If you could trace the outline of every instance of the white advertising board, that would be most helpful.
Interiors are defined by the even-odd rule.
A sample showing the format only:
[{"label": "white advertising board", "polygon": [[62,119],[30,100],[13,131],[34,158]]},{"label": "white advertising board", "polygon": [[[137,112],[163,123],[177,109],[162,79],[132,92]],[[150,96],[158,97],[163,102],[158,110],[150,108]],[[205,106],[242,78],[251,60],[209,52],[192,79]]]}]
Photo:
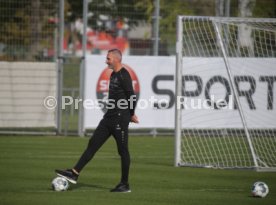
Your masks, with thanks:
[{"label": "white advertising board", "polygon": [[52,99],[56,96],[57,80],[56,64],[51,62],[4,62],[0,62],[0,127],[5,128],[13,128],[56,127],[56,120],[54,107],[51,109],[47,109],[45,104],[47,97],[53,97]]},{"label": "white advertising board", "polygon": [[[232,91],[223,60],[222,58],[183,58],[183,79],[185,83],[182,94],[185,98],[185,102],[179,95],[178,107],[182,101],[184,108],[182,112],[182,126],[188,129],[199,128],[241,128],[242,126],[239,113],[234,103],[233,91]],[[139,95],[139,100],[137,104],[136,113],[140,120],[140,124],[131,124],[129,128],[174,128],[175,99],[174,95],[175,91],[175,84],[174,80],[175,70],[175,57],[131,56],[123,56],[123,62],[130,71],[133,81],[134,90]],[[264,129],[269,128],[276,128],[276,104],[273,98],[275,96],[276,72],[276,59],[260,58],[247,58],[246,60],[241,58],[230,58],[229,61],[235,84],[238,89],[242,106],[248,127]],[[97,126],[104,113],[95,102],[107,97],[108,85],[108,77],[112,70],[107,70],[105,65],[106,56],[88,55],[86,59],[85,96],[85,110],[84,125],[85,129],[94,128]],[[218,103],[215,105],[225,105],[220,109],[216,109],[213,102]],[[218,104],[219,100],[226,104]]]}]

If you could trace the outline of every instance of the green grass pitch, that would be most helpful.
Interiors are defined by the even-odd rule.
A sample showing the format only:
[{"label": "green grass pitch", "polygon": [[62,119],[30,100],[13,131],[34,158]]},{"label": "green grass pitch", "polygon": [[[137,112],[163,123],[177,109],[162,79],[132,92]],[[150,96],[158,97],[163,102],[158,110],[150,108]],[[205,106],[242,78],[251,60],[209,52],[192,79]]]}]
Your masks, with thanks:
[{"label": "green grass pitch", "polygon": [[[265,205],[271,205],[276,204],[276,173],[263,173],[247,170],[223,170],[181,167],[177,168],[173,166],[174,150],[174,144],[173,137],[129,137],[131,158],[130,183],[132,193],[110,193],[109,189],[116,185],[120,177],[120,162],[116,148],[115,141],[111,137],[99,151],[91,162],[84,168],[77,185],[70,184],[70,190],[63,192],[56,192],[51,190],[51,181],[55,177],[54,168],[69,168],[73,166],[87,145],[88,138],[66,137],[54,137],[0,136],[0,142],[1,153],[0,158],[0,205],[7,205],[77,205],[107,205],[111,204],[130,205],[142,205],[146,204],[153,205],[223,205],[252,205],[256,204]],[[270,189],[269,195],[265,198],[252,198],[250,192],[251,186],[256,181],[263,181],[267,183]]]}]

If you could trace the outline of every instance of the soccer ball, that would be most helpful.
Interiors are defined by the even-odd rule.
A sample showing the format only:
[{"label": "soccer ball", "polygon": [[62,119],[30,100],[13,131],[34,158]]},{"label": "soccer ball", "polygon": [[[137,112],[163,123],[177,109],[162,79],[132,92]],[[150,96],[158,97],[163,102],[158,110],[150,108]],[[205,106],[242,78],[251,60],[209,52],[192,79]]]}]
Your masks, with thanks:
[{"label": "soccer ball", "polygon": [[61,177],[57,177],[53,179],[52,184],[52,189],[55,191],[66,191],[69,187],[69,183],[65,178]]},{"label": "soccer ball", "polygon": [[264,197],[269,193],[269,189],[266,183],[262,182],[255,182],[253,186],[251,191],[253,196],[255,197],[259,197],[263,198]]}]

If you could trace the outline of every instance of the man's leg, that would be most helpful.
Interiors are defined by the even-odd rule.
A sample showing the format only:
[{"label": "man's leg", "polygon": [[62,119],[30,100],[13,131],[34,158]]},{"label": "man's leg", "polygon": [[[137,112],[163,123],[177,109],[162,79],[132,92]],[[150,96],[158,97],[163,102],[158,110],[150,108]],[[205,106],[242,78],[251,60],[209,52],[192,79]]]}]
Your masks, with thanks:
[{"label": "man's leg", "polygon": [[130,192],[128,181],[129,173],[130,161],[130,157],[128,147],[128,122],[123,122],[125,123],[120,123],[118,127],[118,125],[115,126],[115,130],[112,133],[116,141],[118,152],[121,158],[121,182],[113,189],[110,191],[117,192]]},{"label": "man's leg", "polygon": [[88,145],[86,149],[83,153],[76,165],[74,166],[74,170],[80,173],[81,171],[88,162],[92,159],[95,154],[99,149],[105,142],[109,137],[111,135],[109,130],[108,127],[107,121],[103,119],[98,126],[95,131],[93,135],[90,139]]},{"label": "man's leg", "polygon": [[65,178],[72,183],[76,184],[77,182],[78,176],[80,172],[88,162],[92,159],[95,154],[104,143],[109,137],[110,136],[110,132],[107,126],[109,124],[103,119],[99,124],[93,135],[90,139],[88,145],[86,149],[83,153],[76,165],[75,165],[73,169],[63,170],[56,170],[57,175],[61,176]]}]

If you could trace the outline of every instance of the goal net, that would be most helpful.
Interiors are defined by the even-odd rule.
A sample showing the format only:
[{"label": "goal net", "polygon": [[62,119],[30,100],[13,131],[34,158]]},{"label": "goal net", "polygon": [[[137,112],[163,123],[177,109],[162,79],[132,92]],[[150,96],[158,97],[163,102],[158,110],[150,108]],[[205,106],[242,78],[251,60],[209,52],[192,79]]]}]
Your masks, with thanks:
[{"label": "goal net", "polygon": [[232,18],[178,16],[177,25],[177,47],[175,80],[176,84],[175,129],[175,166],[211,167],[216,168],[246,168],[264,171],[276,170],[276,105],[275,101],[276,91],[276,19]]}]

